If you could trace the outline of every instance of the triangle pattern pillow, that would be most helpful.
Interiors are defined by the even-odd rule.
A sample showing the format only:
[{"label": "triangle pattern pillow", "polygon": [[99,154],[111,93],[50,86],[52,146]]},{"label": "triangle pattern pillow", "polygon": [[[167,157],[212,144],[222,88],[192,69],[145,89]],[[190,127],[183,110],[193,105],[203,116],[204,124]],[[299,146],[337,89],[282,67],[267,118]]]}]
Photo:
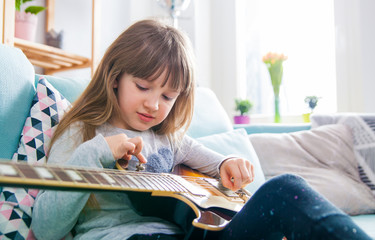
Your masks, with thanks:
[{"label": "triangle pattern pillow", "polygon": [[15,161],[22,160],[32,164],[37,163],[46,163],[46,155],[51,139],[53,133],[59,121],[59,119],[67,110],[70,106],[69,101],[65,98],[48,82],[46,78],[42,77],[38,81],[36,93],[32,102],[32,106],[30,110],[30,115],[26,120],[21,136],[18,151],[14,154],[13,159]]},{"label": "triangle pattern pillow", "polygon": [[[49,83],[45,77],[41,77],[38,81],[36,93],[33,99],[30,113],[25,122],[20,138],[19,147],[17,151],[13,156],[12,161],[26,161],[31,164],[46,163],[46,156],[52,136],[59,121],[63,114],[69,109],[70,105],[69,101],[65,98]],[[1,189],[0,198],[0,239],[36,239],[30,229],[33,203],[39,190],[5,187]]]}]

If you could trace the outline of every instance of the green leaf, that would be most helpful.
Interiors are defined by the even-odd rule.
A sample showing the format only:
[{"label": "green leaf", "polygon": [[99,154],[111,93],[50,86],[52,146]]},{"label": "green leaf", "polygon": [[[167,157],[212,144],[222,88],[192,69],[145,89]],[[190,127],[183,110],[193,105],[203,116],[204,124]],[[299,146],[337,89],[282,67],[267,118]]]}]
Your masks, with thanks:
[{"label": "green leaf", "polygon": [[239,99],[235,99],[236,109],[236,110],[240,111],[240,114],[243,115],[244,115],[244,114],[249,112],[253,106],[252,102],[251,102],[248,100],[247,99],[243,100]]},{"label": "green leaf", "polygon": [[16,11],[20,11],[21,1],[22,0],[16,0],[15,3],[15,7]]},{"label": "green leaf", "polygon": [[15,0],[15,7],[16,11],[21,11],[21,5],[27,2],[34,1],[32,0]]},{"label": "green leaf", "polygon": [[26,14],[27,13],[30,12],[31,14],[35,14],[35,15],[42,11],[46,9],[45,7],[39,6],[29,6],[29,7],[25,9]]}]

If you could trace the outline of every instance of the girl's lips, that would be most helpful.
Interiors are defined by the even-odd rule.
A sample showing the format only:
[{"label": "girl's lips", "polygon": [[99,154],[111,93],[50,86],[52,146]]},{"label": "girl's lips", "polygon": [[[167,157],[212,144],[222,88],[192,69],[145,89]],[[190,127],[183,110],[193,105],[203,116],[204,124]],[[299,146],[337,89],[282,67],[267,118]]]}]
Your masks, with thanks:
[{"label": "girl's lips", "polygon": [[139,117],[142,121],[149,122],[153,120],[154,118],[154,117],[148,114],[137,113]]}]

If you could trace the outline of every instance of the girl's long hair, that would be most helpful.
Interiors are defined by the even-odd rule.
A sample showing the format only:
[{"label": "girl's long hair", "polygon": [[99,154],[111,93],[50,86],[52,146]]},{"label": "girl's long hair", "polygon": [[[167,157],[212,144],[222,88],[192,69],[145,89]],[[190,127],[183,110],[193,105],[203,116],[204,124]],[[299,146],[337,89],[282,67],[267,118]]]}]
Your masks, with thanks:
[{"label": "girl's long hair", "polygon": [[158,134],[164,134],[174,137],[179,130],[186,130],[190,123],[193,113],[195,81],[194,80],[194,65],[192,49],[189,40],[185,37],[183,33],[172,27],[155,20],[144,20],[135,23],[120,35],[111,45],[107,50],[100,63],[92,79],[87,87],[80,97],[75,101],[72,107],[64,116],[58,125],[51,142],[51,146],[73,122],[83,122],[82,134],[83,138],[82,141],[86,141],[94,137],[97,127],[105,123],[112,118],[119,116],[120,111],[114,88],[114,83],[120,79],[124,73],[130,74],[136,77],[152,81],[159,77],[166,70],[166,78],[164,84],[168,83],[173,88],[181,91],[172,109],[164,121],[158,125],[151,128]]}]

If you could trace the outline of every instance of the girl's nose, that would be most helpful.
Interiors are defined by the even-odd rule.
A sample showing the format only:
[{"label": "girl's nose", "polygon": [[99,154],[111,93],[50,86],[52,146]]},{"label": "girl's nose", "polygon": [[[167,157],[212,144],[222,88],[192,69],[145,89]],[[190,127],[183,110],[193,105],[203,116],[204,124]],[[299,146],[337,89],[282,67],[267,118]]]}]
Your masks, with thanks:
[{"label": "girl's nose", "polygon": [[159,106],[159,98],[156,96],[151,96],[153,97],[149,97],[145,100],[144,104],[146,108],[152,111],[154,111],[158,110]]}]

